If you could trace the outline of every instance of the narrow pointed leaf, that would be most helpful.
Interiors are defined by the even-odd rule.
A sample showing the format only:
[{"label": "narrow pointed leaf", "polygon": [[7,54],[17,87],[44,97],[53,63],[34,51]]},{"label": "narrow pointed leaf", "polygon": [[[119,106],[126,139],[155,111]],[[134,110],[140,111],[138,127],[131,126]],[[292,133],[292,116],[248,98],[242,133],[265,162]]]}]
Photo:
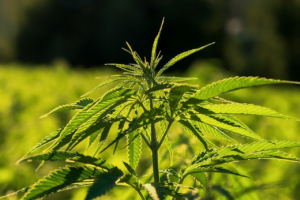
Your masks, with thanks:
[{"label": "narrow pointed leaf", "polygon": [[243,128],[236,126],[233,124],[225,120],[217,118],[218,117],[210,117],[205,115],[199,114],[195,117],[196,116],[192,117],[193,122],[194,121],[199,121],[200,118],[200,122],[213,126],[221,128],[235,133],[243,137],[250,138],[248,139],[262,140],[262,138],[258,135],[253,132],[249,132],[249,131]]},{"label": "narrow pointed leaf", "polygon": [[[136,78],[130,77],[132,76],[120,75],[119,77],[115,77],[108,80],[104,82],[103,82],[96,87],[90,91],[81,96],[82,97],[86,96],[98,89],[101,88],[101,87],[114,82],[116,81],[123,80],[131,80]],[[138,79],[136,79],[137,80],[138,82]]]},{"label": "narrow pointed leaf", "polygon": [[50,172],[51,173],[33,185],[32,186],[24,195],[22,199],[23,200],[28,200],[40,198],[46,196],[74,183],[74,182],[78,182],[82,181],[86,179],[90,179],[98,176],[104,173],[103,171],[99,169],[95,170],[95,168],[94,168],[86,166],[84,167],[66,167]]},{"label": "narrow pointed leaf", "polygon": [[135,172],[134,168],[133,168],[127,163],[123,161],[124,166],[125,166],[129,173],[136,176],[136,172]]},{"label": "narrow pointed leaf", "polygon": [[88,143],[86,149],[86,151],[96,142],[98,137],[99,137],[99,134],[100,136],[102,131],[103,133],[103,128],[99,129],[97,130],[99,131],[96,131],[89,136],[88,139]]},{"label": "narrow pointed leaf", "polygon": [[237,152],[240,153],[246,154],[247,153],[254,153],[264,151],[274,150],[286,148],[296,147],[300,147],[300,142],[287,141],[283,141],[272,140],[268,141],[264,141],[254,142],[249,144],[239,145],[231,145],[220,149],[218,153],[220,155],[233,155],[237,153]]},{"label": "narrow pointed leaf", "polygon": [[209,144],[214,147],[217,148],[219,148],[211,142],[203,136],[203,135],[200,130],[195,127],[187,120],[179,120],[178,122],[180,123],[183,129],[189,133],[190,133],[198,138],[200,142],[204,145],[205,149],[208,149],[208,145],[206,144]]},{"label": "narrow pointed leaf", "polygon": [[105,150],[118,141],[122,138],[129,134],[129,133],[134,131],[138,129],[143,127],[147,127],[148,125],[153,124],[165,119],[163,116],[163,110],[156,108],[153,109],[147,112],[144,112],[140,117],[133,119],[133,120],[129,125],[128,129],[121,134],[117,136],[118,137],[109,144],[109,145],[104,148],[101,152],[105,151]]},{"label": "narrow pointed leaf", "polygon": [[53,151],[45,153],[44,153],[31,156],[24,158],[23,158],[16,163],[18,164],[22,162],[36,160],[55,161],[59,161],[76,162],[93,165],[108,170],[115,168],[115,166],[100,158],[97,158],[81,154],[77,153],[68,152],[64,151]]},{"label": "narrow pointed leaf", "polygon": [[196,173],[200,173],[209,172],[219,173],[230,174],[243,177],[250,178],[244,175],[242,175],[238,173],[221,167],[207,168],[203,168],[199,167],[201,168],[194,168],[190,170],[185,171],[183,176],[192,175]]},{"label": "narrow pointed leaf", "polygon": [[109,124],[107,127],[106,125],[102,133],[101,134],[99,142],[93,156],[95,156],[100,152],[101,148],[106,140],[107,137],[110,130],[112,126],[112,124]]},{"label": "narrow pointed leaf", "polygon": [[232,78],[224,79],[217,82],[215,82],[204,87],[199,91],[196,93],[195,97],[199,99],[204,100],[221,95],[225,93],[239,89],[256,86],[272,84],[280,84],[285,83],[294,84],[298,84],[300,83],[289,81],[283,81],[279,80],[269,79],[254,77],[234,77]]},{"label": "narrow pointed leaf", "polygon": [[263,107],[249,104],[211,104],[209,105],[201,106],[204,108],[208,110],[209,111],[203,110],[203,114],[207,114],[204,112],[212,112],[216,114],[242,114],[255,115],[259,115],[273,117],[281,118],[286,119],[296,119],[288,116],[286,116],[268,108]]},{"label": "narrow pointed leaf", "polygon": [[30,187],[26,187],[22,189],[12,193],[10,193],[4,196],[1,196],[0,199],[8,198],[12,196],[20,194],[25,193],[30,189]]},{"label": "narrow pointed leaf", "polygon": [[68,134],[60,140],[59,141],[59,137],[54,144],[53,142],[52,145],[44,151],[56,151],[61,149],[67,145],[69,143],[70,143],[71,140],[73,136],[76,131],[76,128],[74,131]]},{"label": "narrow pointed leaf", "polygon": [[300,159],[288,154],[284,152],[278,151],[278,149],[286,148],[291,147],[300,147],[300,143],[296,142],[284,141],[262,141],[260,142],[255,142],[250,144],[240,145],[232,145],[224,147],[218,150],[209,150],[200,154],[196,155],[192,160],[188,168],[190,170],[195,168],[212,166],[226,163],[239,161],[253,159],[274,159],[290,161],[296,162],[300,162]]},{"label": "narrow pointed leaf", "polygon": [[211,43],[209,44],[199,48],[187,51],[182,53],[178,55],[172,59],[165,65],[164,65],[162,69],[158,72],[157,77],[161,75],[164,71],[173,65],[177,62],[186,57],[192,54],[209,46],[215,43]]},{"label": "narrow pointed leaf", "polygon": [[189,77],[191,78],[183,77],[171,77],[161,76],[157,78],[157,81],[160,82],[172,82],[170,83],[179,82],[183,82],[192,80],[196,80],[199,78],[195,78]]},{"label": "narrow pointed leaf", "polygon": [[151,61],[150,65],[153,70],[155,62],[156,56],[156,51],[158,42],[162,28],[164,21],[164,17],[159,31],[154,41],[152,51],[151,57]]},{"label": "narrow pointed leaf", "polygon": [[170,89],[169,100],[169,105],[171,109],[171,112],[174,113],[174,112],[177,108],[180,101],[185,93],[193,90],[194,88],[195,90],[195,86],[183,84],[181,85],[178,84],[178,85],[173,86],[171,90]]},{"label": "narrow pointed leaf", "polygon": [[115,66],[119,68],[129,72],[133,72],[139,74],[139,75],[142,74],[142,71],[139,69],[135,67],[130,65],[118,64],[113,63],[109,63],[104,65],[110,65]]},{"label": "narrow pointed leaf", "polygon": [[[69,133],[77,129],[80,125],[81,127],[77,133],[78,136],[82,133],[93,124],[96,122],[101,115],[105,115],[111,110],[121,104],[127,101],[127,99],[131,97],[134,93],[134,91],[129,89],[117,88],[114,89],[109,91],[99,100],[91,107],[89,108],[90,107],[85,108],[74,116],[66,126],[61,133],[59,138],[57,139],[56,143],[58,143]],[[89,120],[89,123],[84,126],[82,126],[81,125],[87,121]]]},{"label": "narrow pointed leaf", "polygon": [[140,134],[136,131],[135,131],[128,134],[127,143],[129,144],[128,147],[128,157],[130,166],[134,169],[136,169],[137,166],[140,158],[141,156],[141,151],[142,143]]},{"label": "narrow pointed leaf", "polygon": [[158,84],[149,89],[145,92],[146,95],[156,91],[158,91],[172,88],[174,85],[175,84],[169,83],[161,83],[163,84]]},{"label": "narrow pointed leaf", "polygon": [[77,109],[81,109],[88,105],[89,104],[94,102],[94,100],[90,98],[84,98],[80,100],[76,102],[77,103],[63,105],[56,108],[55,108],[48,113],[40,117],[41,118],[47,117],[48,115],[58,112],[64,111]]},{"label": "narrow pointed leaf", "polygon": [[237,141],[231,138],[223,132],[217,128],[213,126],[197,121],[193,121],[193,122],[199,129],[202,133],[204,133],[209,134],[218,138],[227,140],[234,143],[239,144]]},{"label": "narrow pointed leaf", "polygon": [[58,129],[57,131],[52,133],[48,136],[45,138],[34,147],[28,152],[25,156],[40,148],[45,145],[53,141],[58,138],[60,134],[63,129]]}]

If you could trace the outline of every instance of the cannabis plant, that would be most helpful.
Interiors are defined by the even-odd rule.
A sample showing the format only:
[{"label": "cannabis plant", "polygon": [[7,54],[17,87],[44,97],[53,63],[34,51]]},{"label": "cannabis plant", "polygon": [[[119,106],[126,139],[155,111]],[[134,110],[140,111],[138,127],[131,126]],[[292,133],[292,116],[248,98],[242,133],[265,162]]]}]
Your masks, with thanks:
[{"label": "cannabis plant", "polygon": [[[179,192],[181,187],[195,189],[183,185],[184,180],[192,177],[198,181],[196,187],[210,187],[207,182],[208,174],[217,172],[234,176],[244,176],[237,172],[224,167],[223,164],[253,159],[273,159],[300,162],[300,159],[278,150],[284,148],[300,146],[300,142],[284,141],[269,141],[263,139],[237,118],[233,115],[258,115],[293,120],[297,119],[279,113],[270,109],[254,105],[230,101],[220,97],[226,93],[249,87],[271,84],[300,84],[295,82],[252,77],[237,77],[229,78],[213,83],[201,88],[196,85],[182,83],[195,79],[190,78],[162,76],[163,72],[180,60],[203,49],[211,44],[179,54],[168,62],[157,72],[156,69],[162,58],[156,50],[162,27],[161,25],[159,32],[154,41],[150,62],[145,59],[141,59],[127,42],[128,50],[124,49],[133,57],[135,64],[109,64],[124,70],[123,74],[109,76],[107,81],[103,82],[83,96],[88,95],[104,85],[119,81],[117,85],[96,100],[86,97],[74,103],[60,106],[54,109],[42,117],[61,111],[72,110],[78,110],[77,114],[63,127],[50,134],[28,152],[18,163],[34,160],[41,160],[39,168],[47,161],[61,161],[78,163],[78,166],[66,166],[50,172],[49,174],[32,185],[13,194],[24,193],[22,199],[26,200],[43,198],[49,194],[71,189],[83,187],[89,187],[85,200],[99,197],[118,185],[126,185],[134,189],[141,199],[151,198],[157,200],[169,198],[180,199],[186,199],[187,195]],[[176,166],[175,168],[163,169],[159,168],[158,150],[165,144],[172,158],[172,146],[168,136],[170,128],[175,124],[181,126],[185,133],[189,133],[199,140],[199,145],[203,145],[206,151],[198,152],[184,165]],[[126,139],[127,145],[128,160],[123,162],[127,172],[101,158],[101,152],[109,150],[115,152],[121,139]],[[152,157],[152,172],[147,182],[140,181],[143,174],[138,175],[135,171],[141,157],[142,145],[151,151]],[[71,151],[85,140],[88,148],[95,144],[95,151],[90,155]],[[207,136],[212,136],[232,143],[231,145],[220,147],[209,140]],[[251,143],[241,144],[230,136],[232,133],[253,141]],[[45,145],[49,145],[42,153],[34,155],[28,155]],[[114,134],[115,139],[105,144],[108,134]],[[117,125],[117,132],[112,131],[113,125]],[[163,182],[162,176],[167,177]]]}]

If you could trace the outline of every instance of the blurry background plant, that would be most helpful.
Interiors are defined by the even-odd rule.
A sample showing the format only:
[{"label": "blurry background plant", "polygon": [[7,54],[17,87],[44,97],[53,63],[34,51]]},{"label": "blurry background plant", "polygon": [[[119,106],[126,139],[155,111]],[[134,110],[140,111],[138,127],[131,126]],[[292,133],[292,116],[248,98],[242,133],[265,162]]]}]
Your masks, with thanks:
[{"label": "blurry background plant", "polygon": [[[33,1],[19,0],[1,0],[0,5],[0,62],[5,64],[0,65],[0,153],[0,196],[24,187],[34,182],[59,164],[47,165],[35,174],[36,163],[25,163],[21,166],[14,166],[14,163],[39,141],[47,135],[49,129],[54,130],[67,122],[74,113],[63,113],[40,120],[39,116],[56,106],[76,101],[79,96],[98,84],[98,80],[94,79],[95,74],[103,76],[116,73],[112,68],[94,67],[109,62],[130,63],[132,59],[119,48],[124,46],[124,41],[129,41],[142,56],[148,55],[152,45],[153,37],[157,31],[157,23],[164,15],[167,20],[158,49],[165,53],[162,62],[168,61],[180,52],[214,41],[218,43],[196,55],[187,58],[174,66],[173,76],[185,70],[186,75],[200,78],[196,83],[201,86],[223,78],[238,75],[254,75],[300,81],[300,50],[300,3],[296,0],[288,2],[282,1],[237,0],[223,1],[196,1],[188,0],[183,2],[178,0],[160,1],[112,0],[89,1],[77,0]],[[259,189],[257,193],[249,193],[241,199],[298,199],[300,182],[295,174],[300,174],[299,164],[263,160],[244,163],[251,166],[246,172],[239,172],[251,176],[251,180],[242,179],[234,180],[229,176],[223,180],[228,188],[234,188],[236,184],[244,185],[245,191]],[[291,86],[267,86],[262,88],[248,89],[228,94],[228,98],[235,101],[253,103],[268,107],[291,116],[297,116],[300,112],[300,92]],[[261,117],[242,117],[243,121],[265,139],[288,139],[294,141],[299,141],[300,124],[295,122]],[[174,160],[185,152],[191,153],[186,142],[188,138],[173,138],[171,133],[169,138],[174,141]],[[48,199],[74,199],[79,200],[84,197],[85,189],[51,195]],[[125,199],[131,195],[115,188],[110,194],[100,199],[109,199],[123,195]],[[140,174],[150,167],[151,163],[142,158],[140,166]],[[118,151],[113,162],[119,164],[126,154]],[[295,148],[286,150],[295,155],[300,155],[299,149]],[[109,86],[98,91],[94,97],[99,97]],[[162,154],[162,160],[169,167],[169,159]],[[171,131],[176,134],[183,131],[175,126]],[[213,175],[212,180],[219,181],[220,177]],[[235,191],[236,197],[244,191]],[[145,158],[151,156],[143,152]],[[103,157],[111,161],[109,155]],[[191,144],[197,144],[192,139]],[[89,66],[89,70],[82,69]],[[11,199],[17,199],[14,195]]]}]

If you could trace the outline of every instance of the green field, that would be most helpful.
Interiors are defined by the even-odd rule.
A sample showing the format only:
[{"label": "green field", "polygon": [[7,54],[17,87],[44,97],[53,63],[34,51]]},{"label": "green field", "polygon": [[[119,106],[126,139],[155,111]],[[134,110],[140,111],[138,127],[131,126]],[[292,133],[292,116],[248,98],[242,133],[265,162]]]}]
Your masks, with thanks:
[{"label": "green field", "polygon": [[[59,105],[75,102],[80,96],[94,87],[103,80],[94,78],[120,73],[113,68],[96,68],[91,70],[77,69],[72,69],[62,62],[53,66],[24,66],[16,64],[0,65],[0,153],[0,196],[7,194],[32,184],[52,169],[62,164],[60,163],[48,163],[36,172],[35,171],[39,164],[35,162],[15,165],[17,161],[29,151],[33,146],[50,133],[66,124],[76,111],[54,114],[46,118],[39,119],[39,117]],[[300,195],[299,187],[300,164],[296,163],[263,160],[259,161],[250,161],[231,166],[236,166],[237,171],[249,175],[251,179],[228,176],[222,179],[217,175],[212,175],[211,183],[217,183],[226,187],[239,199],[263,199],[267,200],[278,199],[297,199]],[[267,86],[243,90],[226,95],[227,98],[235,101],[255,104],[268,107],[287,115],[300,118],[300,87],[292,85]],[[251,128],[265,139],[300,141],[300,122],[261,117],[238,116]],[[186,134],[178,127],[174,126],[171,131],[170,138],[174,148],[174,163],[174,169],[179,164],[183,164],[188,160],[184,160],[192,157],[194,151],[202,148],[196,140]],[[186,73],[187,76],[196,76],[200,79],[191,83],[202,85],[235,75],[221,70],[210,62],[195,62]],[[87,190],[82,189],[64,192],[47,197],[46,199],[82,199]],[[113,190],[100,199],[112,199],[120,196],[124,199],[132,199],[136,192],[122,187]],[[122,149],[125,144],[120,144],[113,161],[108,150],[100,156],[117,165],[127,160],[126,150]],[[141,174],[150,172],[150,152],[143,152],[141,162],[137,170]],[[170,166],[169,157],[162,148],[160,156],[162,169]],[[110,86],[106,86],[91,94],[90,97],[97,98],[103,94]],[[286,151],[300,157],[300,149],[294,148]],[[254,190],[239,198],[239,194],[252,189]],[[78,150],[84,151],[86,147],[80,146]],[[239,142],[251,142],[239,138]],[[15,195],[7,199],[18,199]],[[240,184],[243,189],[236,189]],[[217,199],[225,199],[222,195]]]}]

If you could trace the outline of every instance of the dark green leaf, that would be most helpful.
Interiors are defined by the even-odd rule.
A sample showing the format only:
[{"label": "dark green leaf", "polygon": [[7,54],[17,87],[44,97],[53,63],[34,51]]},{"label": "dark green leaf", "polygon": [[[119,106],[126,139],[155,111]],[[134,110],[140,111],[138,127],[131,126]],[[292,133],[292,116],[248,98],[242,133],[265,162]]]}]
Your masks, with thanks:
[{"label": "dark green leaf", "polygon": [[38,160],[55,161],[71,161],[76,162],[93,165],[108,170],[110,170],[117,167],[100,158],[90,157],[92,156],[87,156],[82,154],[69,152],[63,151],[52,151],[50,152],[49,152],[23,158],[17,162],[18,164],[22,162],[34,160]]},{"label": "dark green leaf", "polygon": [[136,172],[135,172],[134,168],[133,168],[127,163],[123,161],[123,163],[126,168],[130,173],[131,174],[136,176]]},{"label": "dark green leaf", "polygon": [[85,200],[90,200],[103,195],[108,191],[112,189],[116,184],[117,180],[121,177],[120,176],[113,174],[107,173],[103,173],[105,174],[100,175],[95,182],[89,189],[86,197]]},{"label": "dark green leaf", "polygon": [[67,186],[68,186],[76,182],[79,182],[87,179],[91,179],[96,177],[104,173],[102,170],[93,168],[91,167],[86,166],[82,167],[66,167],[50,172],[51,173],[33,185],[32,186],[24,195],[22,199],[24,200],[28,200],[35,199],[43,197],[60,190]]},{"label": "dark green leaf", "polygon": [[142,143],[140,134],[136,131],[135,131],[128,134],[127,142],[128,146],[128,157],[130,165],[134,170],[138,164],[141,155],[141,151]]}]

